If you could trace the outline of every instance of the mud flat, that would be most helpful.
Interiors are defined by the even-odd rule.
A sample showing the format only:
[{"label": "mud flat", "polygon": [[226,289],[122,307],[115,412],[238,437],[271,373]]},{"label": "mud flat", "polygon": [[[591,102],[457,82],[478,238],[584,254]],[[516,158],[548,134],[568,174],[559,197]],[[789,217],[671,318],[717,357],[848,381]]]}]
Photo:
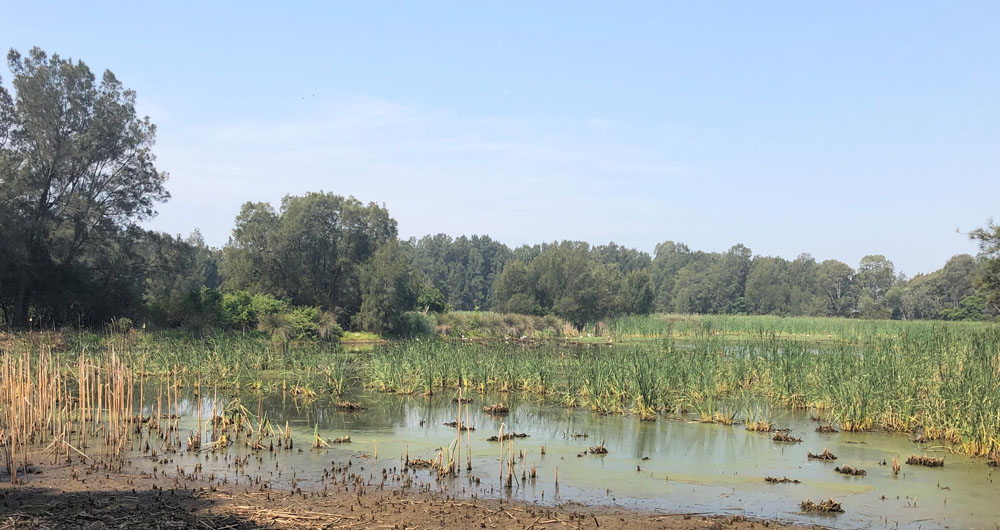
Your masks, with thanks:
[{"label": "mud flat", "polygon": [[98,471],[87,473],[89,466],[80,464],[40,468],[41,473],[28,475],[23,485],[0,484],[0,530],[66,528],[202,528],[214,530],[292,528],[382,528],[405,529],[430,528],[570,528],[632,529],[637,528],[683,529],[747,529],[762,526],[781,529],[807,528],[773,521],[754,521],[741,516],[714,516],[702,513],[665,514],[623,509],[593,508],[574,503],[546,506],[520,501],[511,502],[498,499],[458,498],[423,487],[408,491],[398,487],[380,487],[374,482],[358,482],[342,488],[312,491],[225,485],[164,471],[156,473],[124,469],[121,473]]}]

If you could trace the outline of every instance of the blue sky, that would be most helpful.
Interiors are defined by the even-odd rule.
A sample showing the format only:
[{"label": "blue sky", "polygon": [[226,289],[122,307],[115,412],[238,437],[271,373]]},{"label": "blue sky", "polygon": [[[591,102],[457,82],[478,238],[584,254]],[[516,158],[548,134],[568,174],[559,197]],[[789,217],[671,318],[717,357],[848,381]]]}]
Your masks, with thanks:
[{"label": "blue sky", "polygon": [[97,71],[108,68],[138,93],[140,109],[158,124],[158,167],[169,172],[172,199],[149,226],[182,235],[198,226],[211,244],[224,245],[240,204],[321,189],[386,204],[405,237],[442,232],[454,235],[484,233],[512,245],[564,239],[619,243],[650,251],[659,240],[683,241],[694,249],[723,250],[740,241],[759,254],[794,257],[801,251],[854,264],[865,254],[883,253],[909,275],[938,269],[950,255],[976,249],[956,228],[968,231],[1000,213],[1000,2],[691,2],[299,3],[294,8],[254,2],[215,3],[1,2],[0,44],[24,51],[36,46],[84,61]]}]

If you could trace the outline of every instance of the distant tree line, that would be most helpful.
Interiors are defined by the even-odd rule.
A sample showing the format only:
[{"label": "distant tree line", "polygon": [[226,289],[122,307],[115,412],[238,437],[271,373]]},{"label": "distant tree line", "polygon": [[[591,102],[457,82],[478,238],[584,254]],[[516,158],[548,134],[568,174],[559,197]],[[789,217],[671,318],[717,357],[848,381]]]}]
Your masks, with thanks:
[{"label": "distant tree line", "polygon": [[970,234],[981,246],[979,256],[955,255],[938,271],[906,278],[882,255],[865,256],[856,268],[835,260],[817,261],[805,253],[793,260],[756,255],[739,244],[724,252],[691,251],[686,245],[669,241],[657,245],[653,254],[612,244],[594,246],[572,240],[511,248],[486,236],[452,237],[443,234],[405,241],[398,239],[397,224],[384,206],[322,192],[285,197],[277,208],[267,203],[245,203],[236,218],[229,242],[223,249],[209,248],[197,230],[185,238],[142,229],[141,223],[154,215],[156,205],[167,201],[166,174],[155,167],[155,125],[135,113],[135,95],[107,71],[98,79],[85,64],[33,49],[26,57],[13,50],[8,54],[12,92],[0,82],[0,324],[16,327],[101,326],[121,318],[163,327],[261,329],[284,341],[305,336],[332,337],[347,329],[403,334],[420,313],[454,310],[486,310],[561,317],[577,326],[618,315],[656,312],[800,315],[913,319],[985,319],[1000,313],[1000,229],[991,222]]},{"label": "distant tree line", "polygon": [[[836,260],[817,261],[806,253],[791,261],[780,257],[756,256],[741,243],[724,252],[691,251],[685,244],[668,241],[657,245],[653,255],[613,244],[591,247],[585,243],[567,241],[508,250],[487,238],[450,238],[441,235],[410,241],[407,246],[414,266],[440,290],[454,309],[481,309],[542,315],[553,313],[579,326],[615,315],[660,312],[715,314],[765,314],[910,319],[985,319],[997,313],[996,281],[986,277],[997,266],[986,252],[978,258],[968,255],[954,256],[938,271],[909,278],[896,273],[893,263],[881,255],[864,256],[856,268]],[[492,255],[503,257],[487,268],[468,266],[468,255],[479,255],[481,246],[490,248]],[[492,288],[473,292],[471,286],[492,276]],[[486,305],[470,305],[469,299],[486,299]]]}]

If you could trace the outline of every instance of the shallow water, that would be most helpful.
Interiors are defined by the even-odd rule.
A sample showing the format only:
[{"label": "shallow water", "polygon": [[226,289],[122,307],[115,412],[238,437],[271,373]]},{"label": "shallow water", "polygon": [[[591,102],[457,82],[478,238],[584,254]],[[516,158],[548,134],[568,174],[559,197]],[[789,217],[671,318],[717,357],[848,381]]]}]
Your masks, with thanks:
[{"label": "shallow water", "polygon": [[[655,422],[641,422],[637,416],[600,416],[585,410],[563,408],[513,394],[504,396],[472,396],[472,472],[462,471],[460,477],[438,482],[426,470],[418,473],[434,488],[461,495],[500,496],[541,503],[577,502],[588,505],[612,505],[667,512],[730,514],[840,527],[965,528],[993,528],[1000,519],[1000,487],[982,459],[971,459],[912,443],[906,435],[882,433],[815,433],[816,425],[805,411],[775,412],[774,423],[803,439],[802,443],[773,442],[770,434],[748,432],[742,427],[663,418]],[[412,458],[434,458],[439,448],[455,441],[455,429],[442,425],[455,419],[457,405],[451,402],[453,395],[403,396],[358,391],[343,397],[364,404],[361,412],[338,411],[332,399],[319,399],[305,404],[281,395],[263,398],[259,404],[277,430],[288,422],[297,449],[261,454],[262,462],[251,466],[276,486],[288,486],[293,475],[302,489],[320,488],[324,469],[351,460],[354,470],[379,477],[382,468],[401,467],[405,452]],[[515,440],[515,451],[525,450],[524,469],[537,466],[537,478],[506,491],[500,486],[500,444],[486,441],[503,423],[507,432],[525,432],[531,437]],[[226,459],[179,453],[173,456],[174,463],[190,471],[197,462],[207,472],[227,473]],[[832,497],[843,504],[846,513],[835,515],[807,515],[799,512],[799,503],[806,498],[818,501]],[[180,433],[197,428],[197,399],[181,401]],[[310,448],[316,424],[324,440],[350,434],[352,443],[319,450]],[[945,456],[944,468],[926,468],[904,464],[910,454]],[[482,405],[502,401],[511,409],[507,417],[494,417],[482,412]],[[819,452],[828,447],[840,458],[834,462],[807,460],[807,451]],[[834,472],[834,467],[845,464],[867,470],[865,477],[848,477]],[[578,454],[604,440],[608,455]],[[765,484],[766,476],[801,480],[801,484]],[[214,408],[210,396],[199,401],[206,421]],[[245,407],[256,413],[258,397],[242,396]],[[903,467],[897,477],[892,474],[891,457],[897,455]],[[246,448],[234,443],[231,454],[246,455]],[[482,479],[477,489],[470,481],[469,475]],[[516,476],[520,479],[522,462],[518,461]],[[573,433],[586,434],[586,438],[571,437]]]}]

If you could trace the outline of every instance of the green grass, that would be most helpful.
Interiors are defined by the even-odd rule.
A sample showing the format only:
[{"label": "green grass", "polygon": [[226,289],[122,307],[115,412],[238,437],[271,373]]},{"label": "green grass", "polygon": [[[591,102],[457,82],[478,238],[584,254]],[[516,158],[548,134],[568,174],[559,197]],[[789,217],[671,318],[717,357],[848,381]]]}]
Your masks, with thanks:
[{"label": "green grass", "polygon": [[348,331],[343,334],[340,339],[341,342],[378,342],[384,339],[377,334],[369,332],[362,332]]},{"label": "green grass", "polygon": [[[339,394],[359,385],[383,392],[414,393],[452,392],[460,386],[468,391],[522,392],[601,413],[636,413],[647,419],[691,411],[704,421],[771,421],[774,410],[809,407],[849,431],[876,429],[913,433],[929,440],[942,440],[971,455],[1000,455],[1000,326],[991,323],[866,321],[841,319],[757,317],[689,317],[659,315],[611,320],[603,332],[621,342],[611,346],[600,343],[473,341],[426,339],[376,344],[366,351],[346,351],[337,343],[306,341],[280,346],[258,333],[199,336],[177,332],[98,335],[90,333],[6,335],[0,347],[21,352],[53,351],[70,361],[83,353],[99,357],[113,351],[141,373],[152,376],[174,374],[185,384],[215,385],[265,394],[291,388],[299,395]],[[460,315],[464,323],[484,316]],[[489,314],[487,324],[504,320]]]},{"label": "green grass", "polygon": [[926,438],[948,441],[970,455],[988,455],[1000,452],[1000,327],[995,325],[917,324],[898,323],[893,327],[853,328],[849,339],[818,344],[784,339],[776,333],[744,333],[735,339],[717,334],[694,334],[683,340],[669,339],[611,346],[554,344],[537,348],[505,343],[467,344],[442,341],[401,343],[374,350],[360,379],[369,387],[380,391],[412,393],[450,392],[459,386],[476,391],[516,391],[540,394],[571,406],[586,407],[600,413],[668,414],[683,411],[695,412],[704,421],[770,421],[769,412],[778,408],[813,408],[851,432],[874,429],[919,433]]},{"label": "green grass", "polygon": [[588,326],[585,332],[617,340],[714,336],[767,336],[774,335],[790,340],[855,342],[877,336],[925,335],[945,326],[949,329],[967,331],[987,329],[996,325],[986,322],[898,321],[816,317],[785,317],[761,315],[750,316],[736,315],[689,315],[655,314],[617,317],[602,324]]}]

